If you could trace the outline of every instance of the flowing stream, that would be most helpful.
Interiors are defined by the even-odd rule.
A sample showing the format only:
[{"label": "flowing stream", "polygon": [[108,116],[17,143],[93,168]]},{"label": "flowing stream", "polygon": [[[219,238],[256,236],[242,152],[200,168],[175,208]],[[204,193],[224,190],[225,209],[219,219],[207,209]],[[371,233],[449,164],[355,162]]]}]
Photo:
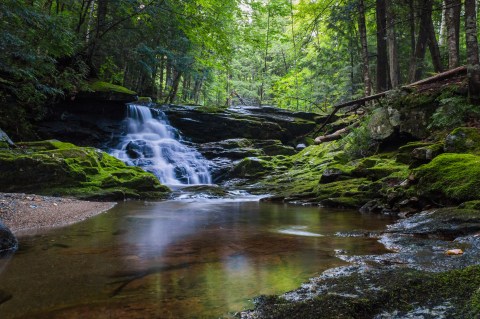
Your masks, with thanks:
[{"label": "flowing stream", "polygon": [[120,143],[109,153],[130,165],[139,166],[148,171],[156,175],[162,183],[168,185],[191,184],[211,184],[211,178],[208,168],[208,163],[198,151],[182,143],[179,132],[168,123],[168,119],[163,112],[140,105],[134,104],[129,104],[127,111],[127,130],[126,135],[122,137]]},{"label": "flowing stream", "polygon": [[228,317],[229,313],[252,307],[252,298],[261,294],[279,294],[299,287],[302,282],[328,268],[347,264],[336,256],[336,251],[351,255],[380,254],[385,252],[385,248],[373,238],[344,236],[340,234],[356,230],[362,232],[380,230],[393,221],[388,216],[361,214],[355,211],[278,205],[258,202],[258,198],[239,198],[235,199],[174,200],[162,202],[140,202],[136,201],[120,203],[110,211],[78,224],[53,230],[45,234],[20,238],[20,250],[8,260],[0,259],[0,318],[203,318],[217,318]]}]

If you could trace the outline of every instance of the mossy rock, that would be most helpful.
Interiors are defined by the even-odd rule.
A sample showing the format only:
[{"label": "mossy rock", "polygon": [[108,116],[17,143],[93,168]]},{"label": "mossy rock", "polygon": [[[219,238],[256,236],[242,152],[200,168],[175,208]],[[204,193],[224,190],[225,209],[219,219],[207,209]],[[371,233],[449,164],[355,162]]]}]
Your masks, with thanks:
[{"label": "mossy rock", "polygon": [[153,174],[146,172],[139,168],[126,166],[123,162],[104,152],[93,148],[83,147],[78,147],[73,144],[51,140],[38,142],[20,143],[18,148],[13,150],[0,150],[0,191],[11,192],[31,192],[40,194],[63,195],[68,195],[80,198],[105,198],[112,199],[164,197],[169,191],[168,187],[163,186]]},{"label": "mossy rock", "polygon": [[423,310],[432,309],[439,306],[449,310],[445,318],[477,318],[480,313],[480,266],[472,266],[462,269],[445,271],[436,273],[416,270],[403,267],[398,267],[390,269],[372,270],[365,272],[356,272],[350,275],[328,276],[316,280],[309,293],[313,297],[296,300],[290,300],[276,296],[261,296],[255,299],[255,310],[248,312],[247,318],[274,318],[278,319],[297,318],[307,319],[354,318],[377,318],[379,314],[386,314],[380,318],[389,318],[392,313],[394,318],[420,318],[414,314],[414,309]]},{"label": "mossy rock", "polygon": [[454,130],[446,137],[445,142],[445,151],[451,153],[480,153],[480,132],[477,128],[467,127],[461,127]]},{"label": "mossy rock", "polygon": [[461,204],[457,207],[464,209],[467,209],[480,210],[480,200],[475,200],[471,201],[468,201]]},{"label": "mossy rock", "polygon": [[94,92],[106,92],[119,93],[131,95],[136,95],[136,92],[133,91],[126,88],[122,86],[102,81],[94,81],[90,83],[89,84],[88,88]]},{"label": "mossy rock", "polygon": [[272,162],[267,160],[267,157],[247,157],[239,162],[233,169],[230,176],[237,177],[248,177],[246,178],[258,177],[266,174],[274,168]]},{"label": "mossy rock", "polygon": [[314,189],[316,200],[325,206],[343,207],[354,208],[358,208],[374,198],[375,194],[371,190],[369,186],[373,183],[365,178],[356,178],[354,179],[344,180],[330,183],[328,184],[320,184]]},{"label": "mossy rock", "polygon": [[480,199],[480,156],[469,154],[461,154],[445,153],[437,157],[427,164],[421,166],[414,170],[415,176],[418,181],[416,188],[420,196],[433,197],[436,199],[450,201],[456,203],[473,200]]}]

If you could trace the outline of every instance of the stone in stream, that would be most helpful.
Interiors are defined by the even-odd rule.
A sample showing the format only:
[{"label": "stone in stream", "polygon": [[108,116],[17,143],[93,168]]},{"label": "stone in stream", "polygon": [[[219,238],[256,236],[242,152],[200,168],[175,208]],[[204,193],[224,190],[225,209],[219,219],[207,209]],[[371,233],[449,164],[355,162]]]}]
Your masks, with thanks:
[{"label": "stone in stream", "polygon": [[4,224],[0,222],[0,258],[14,251],[18,248],[18,242],[14,235],[13,234]]}]

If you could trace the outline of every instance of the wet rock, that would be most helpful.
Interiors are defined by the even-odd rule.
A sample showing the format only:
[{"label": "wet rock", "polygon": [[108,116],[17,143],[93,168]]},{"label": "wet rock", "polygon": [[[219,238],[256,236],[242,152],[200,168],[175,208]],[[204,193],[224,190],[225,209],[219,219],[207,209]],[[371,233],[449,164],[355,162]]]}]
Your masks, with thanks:
[{"label": "wet rock", "polygon": [[130,158],[135,159],[142,157],[146,158],[150,158],[154,157],[154,151],[148,145],[144,140],[136,140],[129,142],[126,147],[126,149],[127,153]]},{"label": "wet rock", "polygon": [[172,125],[180,130],[182,134],[197,143],[204,143],[236,138],[260,139],[265,140],[271,139],[280,140],[286,144],[291,144],[298,137],[311,132],[315,129],[316,125],[326,118],[313,113],[297,112],[291,112],[277,108],[271,107],[241,107],[225,109],[221,109],[214,112],[202,111],[202,108],[169,105],[161,108],[167,115]]},{"label": "wet rock", "polygon": [[4,147],[2,145],[8,146],[12,147],[16,145],[13,142],[5,132],[0,128],[0,147]]},{"label": "wet rock", "polygon": [[445,152],[454,153],[480,152],[480,133],[477,128],[465,127],[460,127],[451,132],[445,139]]},{"label": "wet rock", "polygon": [[4,225],[0,221],[0,257],[2,257],[2,255],[10,253],[14,251],[18,248],[18,242],[17,240],[11,231]]}]

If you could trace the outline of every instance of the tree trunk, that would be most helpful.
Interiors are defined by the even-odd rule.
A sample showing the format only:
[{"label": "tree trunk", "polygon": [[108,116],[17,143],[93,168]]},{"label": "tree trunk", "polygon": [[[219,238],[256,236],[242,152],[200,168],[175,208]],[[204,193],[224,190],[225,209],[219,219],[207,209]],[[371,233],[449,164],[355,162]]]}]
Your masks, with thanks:
[{"label": "tree trunk", "polygon": [[422,6],[420,16],[420,26],[418,36],[415,47],[415,51],[413,59],[411,62],[409,74],[409,82],[413,82],[420,79],[423,75],[424,63],[424,59],[426,51],[426,46],[429,39],[430,24],[431,20],[432,7],[433,5],[432,0],[425,0]]},{"label": "tree trunk", "polygon": [[358,25],[359,29],[360,39],[362,50],[363,69],[364,89],[364,95],[368,97],[371,93],[371,83],[370,78],[368,48],[366,27],[365,18],[365,9],[363,0],[359,0],[358,5]]},{"label": "tree trunk", "polygon": [[[415,50],[416,46],[415,19],[414,0],[407,0],[409,9],[408,11],[408,15],[410,34],[409,33],[410,39],[410,50],[411,48],[410,57],[410,66],[412,66],[415,62]],[[409,80],[411,78],[410,74],[409,76]]]},{"label": "tree trunk", "polygon": [[386,0],[387,34],[387,42],[389,65],[389,70],[391,87],[394,88],[398,87],[400,84],[400,70],[398,58],[398,52],[396,36],[395,31],[395,21],[394,4],[394,0]]},{"label": "tree trunk", "polygon": [[165,99],[165,103],[169,103],[173,104],[175,101],[177,94],[179,86],[180,81],[182,76],[182,72],[174,72],[176,73],[174,78],[173,80],[173,84],[170,90],[170,92],[166,100]]},{"label": "tree trunk", "polygon": [[446,33],[447,23],[447,1],[449,0],[442,0],[442,8],[441,21],[439,34],[439,38],[438,43],[440,47],[444,46],[445,44]]},{"label": "tree trunk", "polygon": [[163,98],[164,79],[165,60],[165,57],[162,55],[160,59],[160,65],[159,67],[160,71],[159,76],[159,85],[157,91],[157,99],[160,100]]},{"label": "tree trunk", "polygon": [[469,98],[472,103],[480,104],[480,71],[479,52],[477,34],[476,7],[475,0],[465,0],[465,28],[467,52],[467,68],[469,84]]},{"label": "tree trunk", "polygon": [[376,86],[377,92],[382,92],[388,90],[388,80],[389,74],[387,50],[386,17],[386,5],[385,0],[376,0],[376,15],[377,37],[377,58],[376,81]]},{"label": "tree trunk", "polygon": [[460,24],[461,4],[461,0],[445,0],[446,9],[447,15],[446,23],[447,31],[447,39],[449,58],[449,68],[456,68],[459,64],[459,40]]},{"label": "tree trunk", "polygon": [[430,14],[429,21],[429,32],[428,30],[429,37],[428,42],[432,60],[432,63],[434,67],[435,72],[439,73],[443,72],[443,64],[442,66],[441,56],[438,44],[434,27],[432,19]]}]

